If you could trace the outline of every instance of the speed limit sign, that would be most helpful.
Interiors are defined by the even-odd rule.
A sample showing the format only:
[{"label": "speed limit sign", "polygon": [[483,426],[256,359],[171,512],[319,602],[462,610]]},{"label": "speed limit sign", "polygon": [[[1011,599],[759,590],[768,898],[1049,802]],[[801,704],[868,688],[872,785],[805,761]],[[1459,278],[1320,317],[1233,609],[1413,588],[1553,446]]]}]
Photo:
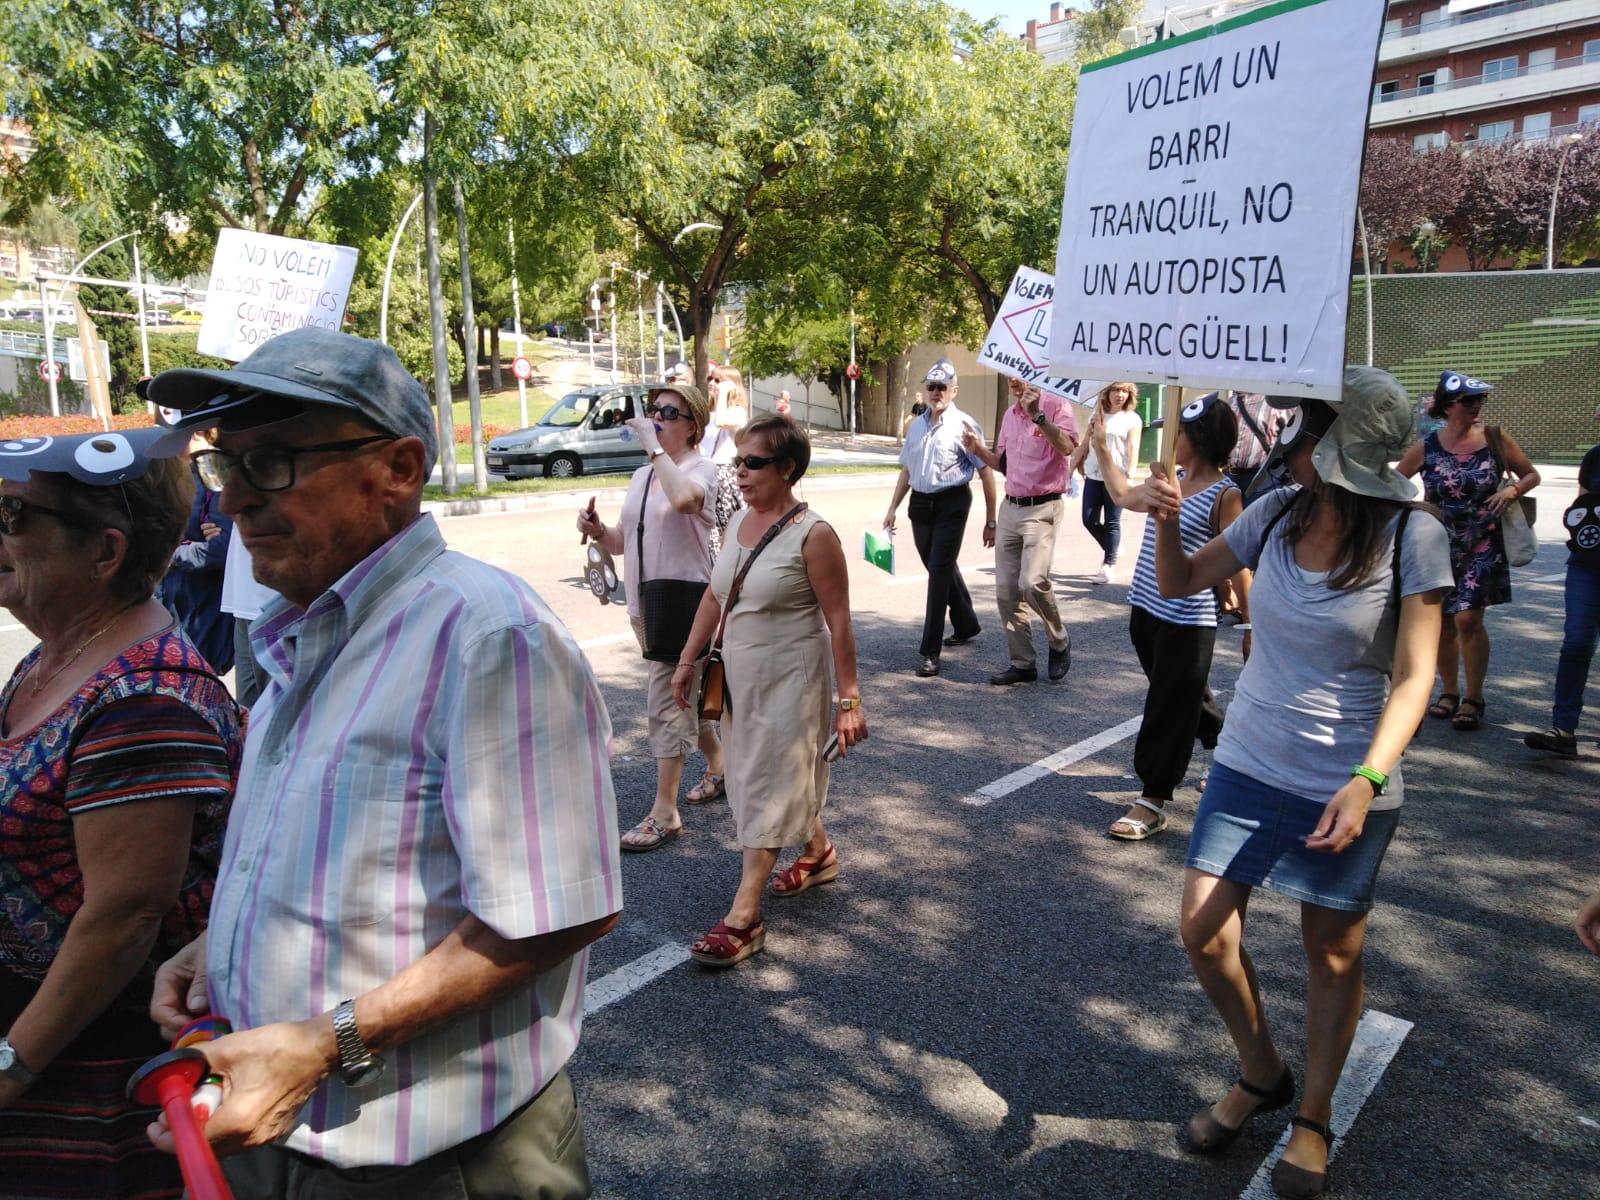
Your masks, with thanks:
[{"label": "speed limit sign", "polygon": [[61,364],[54,360],[41,360],[38,367],[38,372],[41,379],[47,382],[59,382],[64,374]]},{"label": "speed limit sign", "polygon": [[519,355],[514,358],[512,365],[513,374],[518,380],[525,381],[531,378],[533,371],[532,363],[527,357]]}]

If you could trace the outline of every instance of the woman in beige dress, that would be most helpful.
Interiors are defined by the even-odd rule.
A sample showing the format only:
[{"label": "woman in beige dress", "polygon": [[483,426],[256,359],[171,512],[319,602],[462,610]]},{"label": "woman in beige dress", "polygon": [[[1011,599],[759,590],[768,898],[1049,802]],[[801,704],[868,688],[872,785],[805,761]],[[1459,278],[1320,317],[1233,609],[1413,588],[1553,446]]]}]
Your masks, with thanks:
[{"label": "woman in beige dress", "polygon": [[[649,460],[632,477],[617,524],[609,525],[589,507],[579,510],[577,528],[613,555],[624,555],[630,621],[643,653],[646,641],[641,596],[644,579],[708,580],[712,564],[710,537],[715,528],[715,466],[700,455],[698,445],[708,425],[708,409],[703,396],[694,385],[679,383],[651,389],[644,415],[627,423]],[[685,828],[677,805],[685,759],[697,742],[706,762],[706,774],[685,798],[692,803],[705,803],[723,795],[721,746],[714,726],[680,710],[672,700],[672,660],[646,662],[646,694],[649,744],[657,766],[657,785],[649,812],[620,838],[625,852],[647,852],[680,838]],[[647,528],[642,543],[637,535],[642,507]]]},{"label": "woman in beige dress", "polygon": [[[726,673],[727,708],[722,721],[728,796],[743,853],[742,877],[726,916],[690,947],[693,958],[709,966],[732,966],[763,948],[762,895],[770,875],[773,895],[786,898],[837,878],[839,860],[820,819],[829,784],[828,744],[836,734],[839,754],[868,736],[858,688],[845,556],[835,531],[794,497],[794,488],[810,462],[810,444],[793,420],[772,414],[740,430],[735,468],[745,508],[734,518],[673,680],[674,698],[685,708],[696,701],[697,662],[710,646],[735,578],[771,529],[778,529],[748,569],[726,620],[721,651]],[[789,867],[773,876],[780,848],[803,843],[802,855]]]}]

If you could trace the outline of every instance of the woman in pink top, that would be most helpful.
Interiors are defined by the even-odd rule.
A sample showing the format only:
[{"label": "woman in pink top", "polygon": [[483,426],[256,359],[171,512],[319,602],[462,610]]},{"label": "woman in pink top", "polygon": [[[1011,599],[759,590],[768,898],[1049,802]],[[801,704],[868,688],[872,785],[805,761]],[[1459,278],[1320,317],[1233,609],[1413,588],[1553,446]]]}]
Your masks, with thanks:
[{"label": "woman in pink top", "polygon": [[[650,458],[632,477],[618,524],[608,525],[589,509],[579,510],[578,528],[614,555],[623,553],[629,616],[643,653],[646,649],[645,622],[641,602],[645,580],[710,581],[712,563],[711,538],[715,525],[717,467],[697,449],[710,419],[708,406],[698,387],[680,382],[651,390],[644,415],[627,423]],[[647,661],[647,707],[650,747],[657,764],[657,789],[650,811],[620,839],[623,851],[651,851],[680,836],[684,828],[677,801],[685,757],[697,742],[707,762],[706,774],[685,799],[696,804],[724,796],[722,748],[714,725],[676,707],[671,694],[675,652],[668,661]],[[684,613],[684,629],[694,613]]]}]

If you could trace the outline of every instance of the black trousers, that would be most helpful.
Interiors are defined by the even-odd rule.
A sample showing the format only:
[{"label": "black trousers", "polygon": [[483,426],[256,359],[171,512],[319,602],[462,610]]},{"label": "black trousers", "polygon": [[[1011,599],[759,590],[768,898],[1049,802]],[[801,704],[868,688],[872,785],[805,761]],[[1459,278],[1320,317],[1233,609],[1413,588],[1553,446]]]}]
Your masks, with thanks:
[{"label": "black trousers", "polygon": [[972,500],[970,486],[959,486],[932,493],[911,492],[909,513],[918,553],[928,573],[924,626],[919,651],[922,656],[936,658],[940,656],[947,610],[955,636],[975,637],[980,628],[970,595],[957,565]]},{"label": "black trousers", "polygon": [[1145,797],[1166,802],[1185,777],[1197,737],[1207,748],[1215,746],[1224,719],[1208,686],[1216,633],[1215,627],[1179,625],[1159,619],[1140,607],[1131,608],[1130,637],[1149,684],[1133,758]]}]

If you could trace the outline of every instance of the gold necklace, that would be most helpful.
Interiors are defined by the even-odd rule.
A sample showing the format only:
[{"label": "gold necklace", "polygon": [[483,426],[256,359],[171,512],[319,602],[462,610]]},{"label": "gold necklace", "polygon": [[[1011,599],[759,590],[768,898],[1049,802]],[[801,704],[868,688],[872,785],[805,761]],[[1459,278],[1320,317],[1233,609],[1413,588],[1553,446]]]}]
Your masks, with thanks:
[{"label": "gold necklace", "polygon": [[[78,660],[87,648],[117,623],[127,610],[122,610],[107,624],[83,642],[66,662],[44,679],[31,683],[31,692],[33,697],[37,697],[41,691]],[[42,663],[43,654],[41,649],[40,663]],[[35,664],[36,675],[39,664]]]}]

